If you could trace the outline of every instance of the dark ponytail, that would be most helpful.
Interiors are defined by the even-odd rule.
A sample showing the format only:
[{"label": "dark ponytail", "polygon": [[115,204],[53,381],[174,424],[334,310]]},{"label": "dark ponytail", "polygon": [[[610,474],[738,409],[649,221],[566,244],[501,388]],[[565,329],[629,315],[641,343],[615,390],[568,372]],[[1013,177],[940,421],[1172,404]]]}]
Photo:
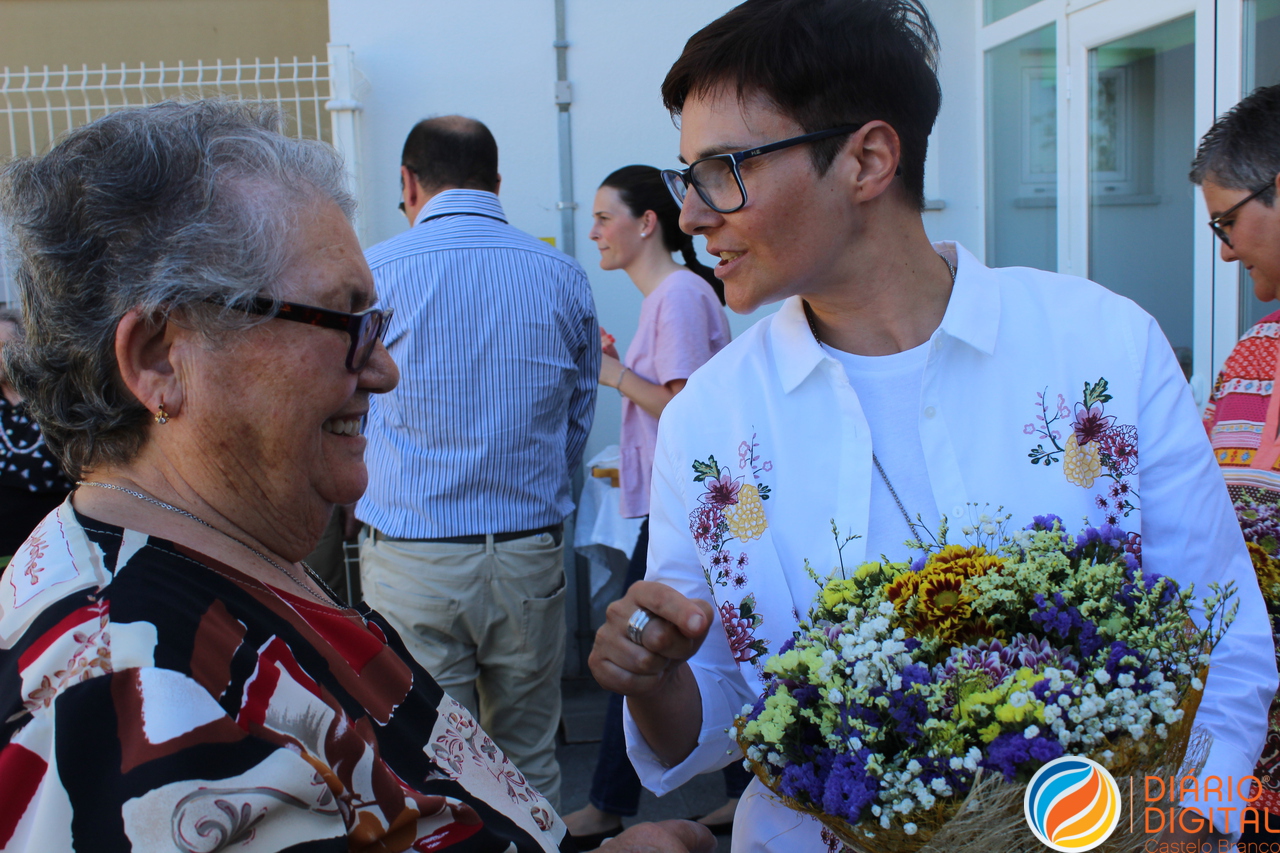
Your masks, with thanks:
[{"label": "dark ponytail", "polygon": [[646,211],[653,210],[657,216],[664,246],[670,252],[680,252],[686,268],[702,277],[711,286],[721,304],[725,304],[723,283],[716,277],[711,269],[698,260],[692,236],[684,233],[679,226],[680,209],[664,183],[657,168],[645,165],[630,165],[612,172],[600,185],[615,189],[634,217],[642,217]]}]

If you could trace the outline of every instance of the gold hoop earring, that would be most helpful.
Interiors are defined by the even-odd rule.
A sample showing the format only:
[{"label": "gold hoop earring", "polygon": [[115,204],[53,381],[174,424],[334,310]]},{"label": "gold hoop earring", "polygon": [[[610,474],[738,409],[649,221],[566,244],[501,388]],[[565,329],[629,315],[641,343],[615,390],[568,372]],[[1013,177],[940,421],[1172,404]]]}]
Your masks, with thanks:
[{"label": "gold hoop earring", "polygon": [[162,397],[158,409],[154,416],[154,420],[156,424],[163,425],[169,421],[169,414],[165,412],[163,399]]}]

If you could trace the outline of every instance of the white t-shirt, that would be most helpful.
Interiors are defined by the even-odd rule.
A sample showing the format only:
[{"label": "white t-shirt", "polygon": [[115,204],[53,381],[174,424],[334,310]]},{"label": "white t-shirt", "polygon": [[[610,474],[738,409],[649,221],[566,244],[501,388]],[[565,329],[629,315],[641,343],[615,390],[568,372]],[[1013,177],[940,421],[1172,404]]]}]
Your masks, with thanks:
[{"label": "white t-shirt", "polygon": [[[914,560],[920,553],[904,546],[908,539],[923,537],[928,542],[928,531],[937,534],[940,518],[924,461],[924,452],[917,424],[925,368],[930,347],[927,342],[904,352],[882,356],[864,356],[845,352],[823,344],[823,350],[841,363],[861,405],[870,430],[873,451],[884,470],[884,478],[876,471],[872,476],[869,520],[867,527],[866,560],[875,560],[883,556],[894,562]],[[916,528],[914,535],[885,482],[886,476]]]}]

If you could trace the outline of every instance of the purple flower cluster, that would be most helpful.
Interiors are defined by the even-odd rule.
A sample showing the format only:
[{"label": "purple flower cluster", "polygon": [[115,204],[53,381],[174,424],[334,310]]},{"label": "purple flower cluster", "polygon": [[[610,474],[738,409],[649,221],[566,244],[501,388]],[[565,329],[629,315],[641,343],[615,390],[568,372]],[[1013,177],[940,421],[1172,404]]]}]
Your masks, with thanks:
[{"label": "purple flower cluster", "polygon": [[1021,732],[1006,732],[997,736],[987,747],[985,756],[978,764],[985,769],[1002,773],[1008,782],[1014,782],[1020,772],[1031,773],[1047,762],[1064,754],[1065,750],[1058,741],[1039,735],[1029,739]]},{"label": "purple flower cluster", "polygon": [[867,771],[867,761],[871,754],[871,750],[865,747],[852,754],[843,754],[836,757],[832,763],[826,782],[821,802],[824,812],[855,822],[861,819],[863,810],[874,800],[879,790],[879,780]]},{"label": "purple flower cluster", "polygon": [[1096,625],[1090,620],[1083,618],[1076,607],[1067,605],[1061,592],[1053,592],[1051,605],[1042,593],[1035,593],[1034,600],[1037,610],[1030,615],[1031,621],[1049,637],[1056,637],[1064,641],[1063,645],[1075,644],[1079,648],[1081,659],[1088,659],[1102,647],[1104,641],[1098,637]]},{"label": "purple flower cluster", "polygon": [[1172,603],[1179,593],[1178,584],[1171,578],[1152,572],[1146,572],[1137,567],[1130,566],[1126,574],[1126,580],[1116,594],[1115,599],[1131,612],[1136,602],[1134,595],[1139,592],[1150,592],[1162,583],[1158,605],[1162,607]]},{"label": "purple flower cluster", "polygon": [[1120,557],[1130,569],[1139,569],[1139,551],[1135,551],[1135,544],[1130,534],[1115,524],[1105,523],[1097,527],[1087,527],[1075,537],[1075,546],[1066,552],[1070,559],[1086,559],[1098,563],[1108,563]]},{"label": "purple flower cluster", "polygon": [[1055,514],[1048,514],[1034,516],[1031,524],[1026,525],[1023,529],[1033,531],[1052,531],[1056,524],[1059,529],[1065,529],[1065,525],[1060,517]]},{"label": "purple flower cluster", "polygon": [[783,795],[822,809],[829,814],[837,815],[852,822],[858,821],[869,804],[873,802],[879,790],[879,780],[866,769],[871,750],[865,747],[853,753],[836,755],[825,749],[819,750],[807,744],[800,747],[803,760],[789,762],[780,773],[777,790]]},{"label": "purple flower cluster", "polygon": [[[1131,674],[1135,680],[1131,688],[1138,692],[1148,693],[1154,688],[1143,680],[1152,672],[1151,668],[1147,663],[1147,655],[1128,646],[1122,642],[1117,640],[1112,642],[1103,667],[1111,676],[1113,684],[1120,674]],[[1137,662],[1135,663],[1123,663],[1125,657]]]}]

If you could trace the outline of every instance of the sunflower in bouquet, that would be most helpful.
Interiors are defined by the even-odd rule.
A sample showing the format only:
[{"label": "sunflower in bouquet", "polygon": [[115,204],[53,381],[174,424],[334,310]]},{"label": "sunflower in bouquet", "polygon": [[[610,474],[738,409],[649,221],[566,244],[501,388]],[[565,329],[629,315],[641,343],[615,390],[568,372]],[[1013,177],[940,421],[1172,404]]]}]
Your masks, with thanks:
[{"label": "sunflower in bouquet", "polygon": [[1093,758],[1119,776],[1150,772],[1167,776],[1180,771],[1210,651],[1234,618],[1233,589],[1211,586],[1197,627],[1192,589],[1141,568],[1139,538],[1109,524],[1070,535],[1056,516],[1037,517],[1023,529],[1009,530],[1009,516],[997,513],[963,528],[967,544],[947,544],[947,522],[915,563],[870,562],[824,579],[809,571],[822,588],[800,630],[766,664],[765,691],[737,722],[735,733],[753,770],[787,805],[818,817],[839,840],[857,849],[913,851],[931,841],[1008,849],[1032,839],[1021,819],[1022,791],[1036,768],[1066,753]]}]

